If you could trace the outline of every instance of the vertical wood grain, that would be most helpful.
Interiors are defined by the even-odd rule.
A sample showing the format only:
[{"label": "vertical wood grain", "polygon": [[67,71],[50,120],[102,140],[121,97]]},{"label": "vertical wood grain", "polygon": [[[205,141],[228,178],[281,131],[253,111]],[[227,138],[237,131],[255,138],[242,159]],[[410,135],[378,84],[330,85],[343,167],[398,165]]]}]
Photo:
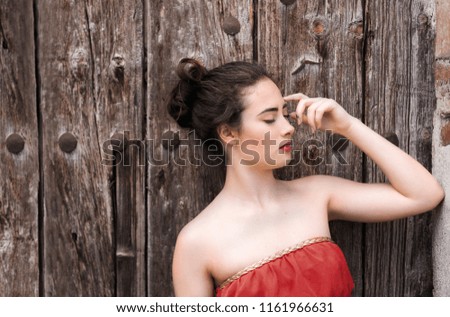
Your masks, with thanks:
[{"label": "vertical wood grain", "polygon": [[[379,3],[366,2],[367,46],[366,62],[365,111],[366,124],[377,132],[391,140],[398,139],[398,146],[415,158],[427,168],[431,169],[431,141],[432,117],[435,106],[433,78],[432,72],[434,37],[428,19],[432,19],[434,5],[425,1],[415,0],[395,2],[383,1]],[[365,235],[366,242],[365,257],[365,296],[432,296],[431,247],[431,214],[425,214],[418,216],[387,223],[367,225]],[[388,181],[376,165],[369,158],[365,167],[366,182],[383,182]]]},{"label": "vertical wood grain", "polygon": [[[200,162],[194,163],[194,142],[192,134],[178,128],[173,119],[169,119],[165,105],[169,92],[176,83],[175,68],[182,57],[194,57],[201,60],[207,68],[212,68],[222,63],[234,60],[252,60],[252,0],[238,1],[233,0],[209,1],[204,0],[184,1],[149,1],[146,13],[146,43],[148,65],[147,82],[147,139],[155,143],[147,152],[151,162],[148,167],[148,256],[148,287],[150,296],[169,296],[173,294],[171,267],[173,251],[177,235],[183,226],[209,204],[223,186],[224,178],[223,170],[206,166]],[[170,130],[178,134],[183,143],[175,150],[165,150],[161,145],[163,134]],[[227,35],[222,28],[223,20],[231,15],[238,19],[241,27],[240,32],[234,35]],[[154,162],[164,158],[168,159],[165,164]],[[190,158],[191,162],[182,162]]]},{"label": "vertical wood grain", "polygon": [[[144,95],[143,64],[144,60],[143,29],[143,2],[139,0],[133,1],[87,1],[86,12],[90,30],[90,45],[93,64],[93,86],[96,105],[97,133],[103,149],[110,144],[109,140],[127,141],[127,145],[124,144],[122,153],[115,152],[114,171],[109,170],[109,185],[113,208],[115,248],[116,282],[115,295],[120,296],[146,296],[145,269],[145,165],[145,149],[143,145]],[[103,151],[102,159],[108,156]]]},{"label": "vertical wood grain", "polygon": [[[94,65],[86,3],[52,2],[39,2],[39,71],[42,79],[41,88],[41,106],[43,123],[44,209],[44,272],[44,294],[48,296],[68,296],[93,295],[108,296],[114,294],[114,275],[112,233],[112,213],[107,180],[107,170],[101,165],[100,148],[95,110],[98,106],[95,99]],[[58,143],[60,136],[66,132],[72,133],[78,141],[76,149],[70,153],[66,153],[61,150]]]},{"label": "vertical wood grain", "polygon": [[[434,1],[417,0],[412,2],[411,9],[411,31],[412,35],[411,58],[411,87],[410,91],[411,105],[408,130],[409,154],[415,158],[431,172],[432,164],[432,151],[433,113],[436,108],[436,100],[434,71],[435,41],[435,29],[432,23],[435,15],[435,6]],[[432,247],[432,240],[433,230],[431,213],[407,219],[406,234],[406,260],[405,267],[406,275],[403,296],[433,296]]]},{"label": "vertical wood grain", "polygon": [[[360,118],[362,107],[362,63],[363,51],[362,8],[360,0],[342,2],[336,1],[298,1],[286,6],[280,1],[258,1],[257,32],[257,60],[268,68],[271,73],[278,74],[274,77],[285,95],[300,92],[312,97],[324,97],[336,99],[351,115]],[[302,124],[296,131],[294,137],[294,159],[289,166],[277,171],[279,178],[292,179],[314,174],[323,174],[334,175],[358,181],[362,181],[362,153],[350,143],[345,150],[333,151],[332,146],[337,142],[338,138],[331,139],[331,133],[319,131],[314,134]],[[362,295],[362,225],[341,222],[331,223],[332,236],[344,251],[355,281],[354,296]],[[295,109],[294,102],[290,109]]]},{"label": "vertical wood grain", "polygon": [[[9,0],[0,2],[0,186],[0,296],[39,296],[38,211],[39,169],[38,134],[38,121],[36,107],[35,55],[33,5],[31,1],[20,1]],[[23,142],[23,149],[19,152],[13,153],[8,150],[7,138],[14,133],[19,135]]]},{"label": "vertical wood grain", "polygon": [[[94,2],[85,1],[74,3],[53,3],[43,2],[39,4],[41,53],[40,58],[41,77],[48,79],[42,83],[42,107],[45,124],[44,135],[45,218],[44,227],[44,267],[45,295],[132,296],[145,296],[145,229],[144,162],[140,161],[139,150],[126,148],[114,162],[104,162],[108,142],[117,132],[126,135],[131,141],[142,140],[143,80],[143,6],[141,1],[129,2],[112,1]],[[64,153],[58,146],[58,136],[65,131],[71,132],[78,140],[78,147],[72,153]]]}]

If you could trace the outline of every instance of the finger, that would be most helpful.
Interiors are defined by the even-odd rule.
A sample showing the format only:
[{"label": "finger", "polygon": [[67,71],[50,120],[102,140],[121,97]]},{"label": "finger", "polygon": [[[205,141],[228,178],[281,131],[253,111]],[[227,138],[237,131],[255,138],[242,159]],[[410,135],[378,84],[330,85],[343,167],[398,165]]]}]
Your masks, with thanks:
[{"label": "finger", "polygon": [[318,123],[316,120],[316,115],[317,111],[322,112],[326,109],[327,105],[327,99],[320,98],[320,100],[318,100],[310,105],[307,110],[308,123],[311,127],[313,132],[315,132],[318,128],[320,124],[320,120]]},{"label": "finger", "polygon": [[302,99],[304,100],[300,100],[296,108],[297,122],[298,126],[299,125],[303,123],[303,115],[306,105],[305,106],[306,99]]},{"label": "finger", "polygon": [[320,108],[316,110],[315,115],[315,122],[317,129],[320,129],[322,126],[322,122],[321,122],[323,117],[324,111],[324,110],[321,106]]},{"label": "finger", "polygon": [[[301,124],[303,120],[303,115],[305,108],[310,106],[314,103],[323,100],[323,98],[306,98],[308,99],[304,99],[300,100],[297,106],[296,110],[300,123],[297,124]],[[307,120],[304,122],[308,122]]]},{"label": "finger", "polygon": [[329,111],[329,106],[326,101],[321,103],[315,112],[315,124],[318,129],[320,129],[322,126],[322,119],[324,114],[328,109]]},{"label": "finger", "polygon": [[304,99],[309,98],[309,97],[304,94],[300,93],[295,93],[297,94],[292,94],[284,97],[282,98],[286,101],[292,101]]},{"label": "finger", "polygon": [[315,117],[316,110],[320,107],[321,103],[320,101],[318,102],[316,102],[310,105],[307,110],[307,118],[309,126],[311,127],[313,132],[315,132],[316,128]]},{"label": "finger", "polygon": [[307,118],[305,114],[302,115],[302,119],[300,123],[299,122],[300,120],[298,115],[297,112],[292,112],[289,114],[292,119],[297,120],[297,123],[300,124],[304,122],[307,122]]}]

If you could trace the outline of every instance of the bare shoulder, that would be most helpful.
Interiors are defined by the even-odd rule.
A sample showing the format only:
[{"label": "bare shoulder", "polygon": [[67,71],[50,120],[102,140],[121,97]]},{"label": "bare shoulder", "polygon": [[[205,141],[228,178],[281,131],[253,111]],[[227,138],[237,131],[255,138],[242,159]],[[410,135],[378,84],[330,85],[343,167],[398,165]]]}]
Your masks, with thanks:
[{"label": "bare shoulder", "polygon": [[298,192],[300,191],[306,195],[311,194],[315,196],[322,195],[327,196],[329,190],[333,185],[338,177],[326,175],[312,175],[306,176],[290,181],[292,190]]},{"label": "bare shoulder", "polygon": [[187,250],[193,251],[198,250],[202,248],[202,231],[198,229],[201,227],[196,223],[198,222],[194,218],[182,228],[177,237],[176,244],[177,248],[189,249]]},{"label": "bare shoulder", "polygon": [[322,181],[323,182],[327,182],[325,181],[330,177],[327,175],[308,175],[310,176],[306,176],[293,180],[293,181],[298,183],[301,184],[316,185],[320,185]]},{"label": "bare shoulder", "polygon": [[197,261],[207,261],[208,250],[211,246],[211,222],[212,218],[210,215],[212,211],[210,206],[203,210],[193,219],[182,228],[178,235],[176,243],[176,248],[181,249],[195,257]]},{"label": "bare shoulder", "polygon": [[176,296],[212,296],[213,292],[213,280],[208,265],[211,254],[212,243],[211,242],[211,230],[208,221],[208,210],[203,210],[202,212],[182,228],[177,238],[173,258],[172,271],[174,287]]},{"label": "bare shoulder", "polygon": [[212,202],[195,217],[182,228],[177,238],[176,247],[184,249],[195,256],[198,261],[207,262],[212,250],[216,248],[217,232],[218,227],[222,226],[226,219],[224,211],[226,207],[218,196]]},{"label": "bare shoulder", "polygon": [[302,197],[306,200],[314,201],[317,205],[322,207],[314,210],[323,210],[329,221],[336,219],[335,215],[332,213],[333,205],[336,196],[341,196],[344,191],[349,194],[351,194],[354,187],[357,183],[353,181],[336,176],[330,175],[310,175],[292,181],[293,187],[297,195]]}]

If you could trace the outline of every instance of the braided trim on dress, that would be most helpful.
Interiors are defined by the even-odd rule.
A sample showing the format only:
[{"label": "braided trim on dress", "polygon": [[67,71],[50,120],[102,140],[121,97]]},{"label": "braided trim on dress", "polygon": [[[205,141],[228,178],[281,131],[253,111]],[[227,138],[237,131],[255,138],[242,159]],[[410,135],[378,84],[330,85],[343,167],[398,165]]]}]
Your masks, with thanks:
[{"label": "braided trim on dress", "polygon": [[315,243],[327,241],[335,243],[330,237],[317,237],[305,240],[293,246],[280,251],[273,255],[265,258],[253,264],[246,267],[232,276],[227,279],[219,285],[219,289],[223,288],[243,275],[258,268],[267,263],[283,256],[287,254],[307,246]]}]

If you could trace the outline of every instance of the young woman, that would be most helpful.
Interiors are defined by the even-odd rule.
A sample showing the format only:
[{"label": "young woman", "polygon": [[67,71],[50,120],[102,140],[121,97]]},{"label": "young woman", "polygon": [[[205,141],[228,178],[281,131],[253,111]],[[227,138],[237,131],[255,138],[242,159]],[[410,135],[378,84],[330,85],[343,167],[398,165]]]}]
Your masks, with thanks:
[{"label": "young woman", "polygon": [[[213,201],[179,232],[175,248],[172,268],[175,296],[349,296],[353,288],[353,281],[342,251],[330,238],[329,221],[338,219],[362,222],[380,222],[411,216],[433,209],[444,197],[443,189],[431,174],[417,161],[350,115],[334,100],[323,98],[310,98],[300,93],[283,97],[278,88],[260,65],[243,62],[228,63],[209,71],[196,60],[183,58],[178,67],[179,82],[173,90],[168,105],[168,111],[181,127],[194,129],[199,138],[223,147],[226,157],[226,181],[223,189]],[[289,116],[301,124],[308,124],[314,130],[331,130],[346,137],[370,157],[382,169],[390,183],[365,184],[333,176],[315,175],[289,181],[276,180],[272,170],[285,166],[292,158],[291,143],[295,128],[288,121]],[[289,100],[298,102],[295,112],[288,114],[286,104]]]}]

